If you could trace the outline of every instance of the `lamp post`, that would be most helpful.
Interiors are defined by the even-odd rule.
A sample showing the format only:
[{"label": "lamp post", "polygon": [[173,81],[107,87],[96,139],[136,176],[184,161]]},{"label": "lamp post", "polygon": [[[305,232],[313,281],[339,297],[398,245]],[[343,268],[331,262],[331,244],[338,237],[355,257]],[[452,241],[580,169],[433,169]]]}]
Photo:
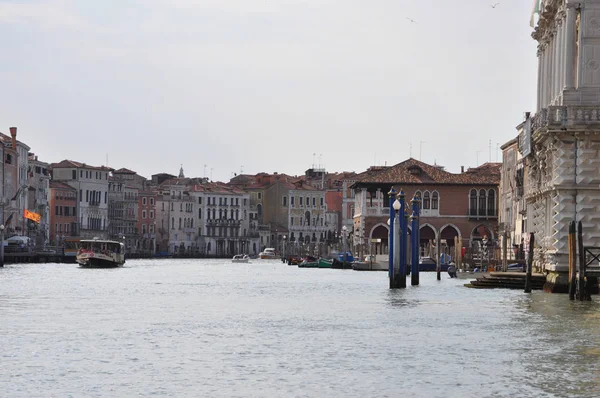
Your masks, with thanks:
[{"label": "lamp post", "polygon": [[343,256],[344,262],[344,266],[347,260],[347,236],[347,227],[344,225],[342,228],[342,245],[344,252],[344,258]]},{"label": "lamp post", "polygon": [[4,233],[5,227],[2,223],[0,226],[0,267],[3,267],[4,265]]},{"label": "lamp post", "polygon": [[282,261],[285,265],[286,261],[286,255],[285,250],[286,252],[286,247],[287,235],[283,235],[283,244],[282,257]]}]

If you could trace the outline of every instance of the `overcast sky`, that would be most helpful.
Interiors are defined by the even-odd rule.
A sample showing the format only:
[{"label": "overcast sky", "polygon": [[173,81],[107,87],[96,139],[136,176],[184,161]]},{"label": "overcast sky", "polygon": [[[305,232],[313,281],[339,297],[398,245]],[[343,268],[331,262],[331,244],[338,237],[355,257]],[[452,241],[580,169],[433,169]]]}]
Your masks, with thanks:
[{"label": "overcast sky", "polygon": [[283,172],[294,175],[301,174],[314,163],[331,171],[363,171],[371,165],[395,164],[411,156],[429,163],[443,164],[449,171],[458,172],[461,165],[472,167],[489,160],[489,140],[492,144],[491,161],[501,158],[496,148],[516,135],[515,126],[522,121],[524,112],[535,108],[537,60],[529,22],[532,1],[506,0],[493,9],[494,0],[149,0],[0,0],[0,131],[8,134],[8,127],[17,125],[19,138],[46,162],[70,159],[96,165],[107,164],[114,168],[127,167],[147,177],[157,172],[177,173],[182,163],[187,176],[207,176],[227,182],[233,173]]}]

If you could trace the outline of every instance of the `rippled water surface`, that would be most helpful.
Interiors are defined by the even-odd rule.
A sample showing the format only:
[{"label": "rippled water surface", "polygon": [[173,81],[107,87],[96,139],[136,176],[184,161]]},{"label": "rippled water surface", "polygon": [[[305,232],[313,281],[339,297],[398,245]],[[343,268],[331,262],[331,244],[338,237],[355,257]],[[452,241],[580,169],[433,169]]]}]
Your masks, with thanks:
[{"label": "rippled water surface", "polygon": [[0,397],[126,397],[149,396],[184,397],[540,397],[600,397],[600,296],[590,303],[569,302],[567,296],[504,290],[474,290],[463,287],[465,281],[449,279],[445,274],[439,283],[433,274],[421,274],[421,287],[389,291],[386,272],[358,272],[350,270],[301,269],[273,260],[238,265],[223,260],[130,260],[122,269],[81,269],[72,264],[43,264],[9,265],[0,270]]}]

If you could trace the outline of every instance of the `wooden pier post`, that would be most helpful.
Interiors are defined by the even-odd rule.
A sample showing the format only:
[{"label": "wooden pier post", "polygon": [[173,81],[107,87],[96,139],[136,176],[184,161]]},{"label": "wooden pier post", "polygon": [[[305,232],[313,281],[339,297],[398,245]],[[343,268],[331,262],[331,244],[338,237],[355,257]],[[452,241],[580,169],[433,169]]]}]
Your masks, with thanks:
[{"label": "wooden pier post", "polygon": [[[440,238],[439,233],[437,233],[436,240],[436,251],[435,249],[436,255],[436,264],[437,280],[440,281],[441,279],[441,263],[440,265],[441,260],[440,255],[441,257],[440,242],[441,242]],[[446,256],[443,257],[446,258]]]},{"label": "wooden pier post", "polygon": [[388,226],[389,224],[388,246],[389,268],[388,272],[390,288],[392,288],[393,284],[393,274],[394,236],[393,232],[394,226],[394,212],[393,205],[395,198],[395,194],[396,192],[392,186],[390,191],[388,192],[389,200],[390,216]]},{"label": "wooden pier post", "polygon": [[577,240],[579,259],[578,291],[577,292],[579,301],[583,301],[587,299],[586,294],[587,290],[585,286],[585,273],[586,267],[585,262],[586,262],[584,246],[583,241],[583,231],[582,222],[579,220],[577,228]]},{"label": "wooden pier post", "polygon": [[530,233],[529,245],[529,249],[527,263],[527,270],[526,275],[524,293],[531,293],[532,289],[531,281],[532,277],[532,268],[534,253],[534,243],[535,237],[534,233]]},{"label": "wooden pier post", "polygon": [[569,253],[569,299],[574,301],[576,290],[576,275],[577,253],[576,228],[575,220],[569,223],[569,233],[568,237]]},{"label": "wooden pier post", "polygon": [[412,206],[412,214],[410,218],[412,223],[411,227],[414,235],[414,239],[410,239],[413,246],[413,250],[415,250],[417,254],[415,257],[413,254],[413,261],[411,261],[411,285],[415,286],[419,285],[420,281],[419,260],[419,241],[420,219],[419,215],[420,211],[420,205],[418,197],[414,196],[411,202]]},{"label": "wooden pier post", "polygon": [[508,268],[508,261],[507,256],[508,252],[507,247],[507,238],[506,234],[507,234],[506,228],[502,236],[502,268],[503,272],[507,272]]}]

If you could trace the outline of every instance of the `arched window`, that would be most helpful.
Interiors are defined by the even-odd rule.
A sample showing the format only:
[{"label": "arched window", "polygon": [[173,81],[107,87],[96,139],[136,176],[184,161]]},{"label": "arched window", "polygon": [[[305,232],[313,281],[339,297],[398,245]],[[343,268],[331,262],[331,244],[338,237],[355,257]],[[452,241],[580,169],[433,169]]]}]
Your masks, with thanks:
[{"label": "arched window", "polygon": [[432,194],[431,205],[431,209],[433,210],[437,210],[439,206],[439,195],[437,191],[434,191]]},{"label": "arched window", "polygon": [[495,216],[496,214],[496,208],[495,191],[491,188],[488,192],[487,204],[488,216]]},{"label": "arched window", "polygon": [[306,225],[310,226],[310,212],[307,211],[305,214]]},{"label": "arched window", "polygon": [[414,197],[419,199],[420,201],[422,197],[421,191],[416,191],[414,195]]},{"label": "arched window", "polygon": [[425,191],[423,195],[423,203],[422,208],[426,210],[430,209],[430,195],[429,191]]},{"label": "arched window", "polygon": [[476,216],[477,214],[477,191],[473,188],[470,192],[470,199],[469,203],[470,215],[472,216]]},{"label": "arched window", "polygon": [[479,216],[486,216],[487,214],[486,209],[487,205],[486,200],[486,192],[483,188],[479,191],[479,195],[478,202],[479,202],[478,213]]}]

